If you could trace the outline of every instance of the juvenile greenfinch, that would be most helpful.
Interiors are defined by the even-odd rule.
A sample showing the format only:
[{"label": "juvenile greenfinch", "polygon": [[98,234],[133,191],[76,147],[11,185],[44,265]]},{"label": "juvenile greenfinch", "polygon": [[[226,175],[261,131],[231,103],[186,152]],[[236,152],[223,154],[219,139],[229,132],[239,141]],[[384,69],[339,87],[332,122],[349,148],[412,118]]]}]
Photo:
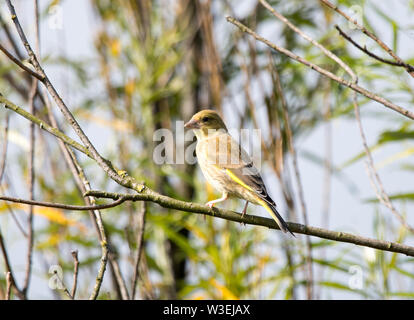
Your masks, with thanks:
[{"label": "juvenile greenfinch", "polygon": [[230,135],[225,124],[218,113],[213,110],[204,110],[197,113],[185,124],[185,128],[194,130],[197,140],[196,153],[199,165],[207,181],[222,194],[221,198],[207,202],[206,205],[211,208],[217,203],[224,201],[230,197],[240,198],[246,200],[242,215],[246,213],[248,203],[250,202],[264,207],[275,221],[283,232],[289,232],[294,235],[289,229],[287,224],[278,212],[275,203],[268,194],[264,183],[257,169],[253,164],[252,160],[247,153]]}]

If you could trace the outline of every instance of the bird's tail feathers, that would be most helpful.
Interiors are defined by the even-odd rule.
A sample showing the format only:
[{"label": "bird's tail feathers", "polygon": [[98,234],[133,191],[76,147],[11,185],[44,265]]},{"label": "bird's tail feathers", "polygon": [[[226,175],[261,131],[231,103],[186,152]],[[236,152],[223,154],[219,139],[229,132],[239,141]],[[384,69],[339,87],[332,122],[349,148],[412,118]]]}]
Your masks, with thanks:
[{"label": "bird's tail feathers", "polygon": [[296,236],[292,233],[287,224],[281,216],[277,210],[276,207],[264,201],[263,202],[263,206],[269,213],[278,225],[281,228],[279,229],[285,233],[288,232],[294,236],[294,237]]}]

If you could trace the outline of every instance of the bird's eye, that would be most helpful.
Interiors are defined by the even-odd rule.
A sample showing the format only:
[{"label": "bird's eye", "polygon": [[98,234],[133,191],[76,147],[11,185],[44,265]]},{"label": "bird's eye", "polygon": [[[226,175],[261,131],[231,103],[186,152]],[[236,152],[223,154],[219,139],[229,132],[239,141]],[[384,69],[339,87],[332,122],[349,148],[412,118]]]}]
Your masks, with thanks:
[{"label": "bird's eye", "polygon": [[206,122],[210,119],[207,117],[203,117],[202,120],[202,122]]}]

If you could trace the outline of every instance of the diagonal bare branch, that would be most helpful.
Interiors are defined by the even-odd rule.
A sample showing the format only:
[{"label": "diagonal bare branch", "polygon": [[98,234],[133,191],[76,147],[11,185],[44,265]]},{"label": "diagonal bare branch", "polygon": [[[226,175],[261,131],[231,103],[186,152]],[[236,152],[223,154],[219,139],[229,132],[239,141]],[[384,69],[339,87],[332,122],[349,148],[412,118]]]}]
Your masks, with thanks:
[{"label": "diagonal bare branch", "polygon": [[[123,198],[129,201],[147,201],[156,203],[163,207],[183,211],[206,215],[241,223],[267,227],[273,229],[279,230],[279,227],[273,219],[244,214],[243,218],[240,213],[229,210],[214,208],[211,209],[207,206],[195,203],[178,200],[164,195],[159,194],[147,188],[140,194],[125,194],[113,193],[102,191],[89,191],[85,195],[101,198],[107,198],[115,200]],[[385,251],[400,253],[410,256],[414,256],[414,247],[393,242],[374,239],[355,235],[348,233],[337,231],[333,231],[321,228],[303,225],[303,224],[289,222],[288,225],[292,232],[299,234],[309,235],[325,239],[341,242],[351,243],[356,245],[363,246]]]},{"label": "diagonal bare branch", "polygon": [[348,87],[372,100],[376,101],[385,106],[399,113],[408,118],[414,120],[414,112],[397,105],[386,99],[372,92],[371,92],[355,83],[344,79],[315,64],[308,61],[285,48],[280,47],[259,35],[255,32],[239,21],[231,16],[226,16],[227,20],[231,23],[238,27],[242,32],[246,32],[252,36],[257,40],[265,44],[275,50],[302,64],[340,84]]},{"label": "diagonal bare branch", "polygon": [[67,210],[82,211],[97,210],[101,210],[115,207],[121,204],[127,200],[126,198],[121,198],[116,201],[112,203],[99,205],[81,206],[65,204],[49,202],[46,202],[31,200],[17,198],[5,196],[0,196],[0,200],[12,202],[25,204],[33,206],[37,206],[55,208]]},{"label": "diagonal bare branch", "polygon": [[398,63],[405,68],[410,75],[414,78],[414,67],[406,63],[387,45],[373,33],[364,27],[365,26],[360,25],[358,21],[349,16],[344,12],[336,6],[327,0],[320,0],[322,3],[335,11],[341,15],[346,19],[352,23],[360,30],[370,38],[373,40],[385,51]]}]

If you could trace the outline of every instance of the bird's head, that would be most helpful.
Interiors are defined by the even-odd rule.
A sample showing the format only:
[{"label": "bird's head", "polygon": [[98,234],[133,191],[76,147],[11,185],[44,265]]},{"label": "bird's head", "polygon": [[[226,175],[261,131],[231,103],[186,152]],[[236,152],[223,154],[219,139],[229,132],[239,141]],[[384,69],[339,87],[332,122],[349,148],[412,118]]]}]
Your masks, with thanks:
[{"label": "bird's head", "polygon": [[194,129],[196,132],[200,130],[203,135],[208,135],[208,132],[212,130],[212,131],[217,130],[222,130],[227,131],[227,128],[217,111],[211,110],[202,110],[194,115],[184,126],[185,128],[190,129]]}]

